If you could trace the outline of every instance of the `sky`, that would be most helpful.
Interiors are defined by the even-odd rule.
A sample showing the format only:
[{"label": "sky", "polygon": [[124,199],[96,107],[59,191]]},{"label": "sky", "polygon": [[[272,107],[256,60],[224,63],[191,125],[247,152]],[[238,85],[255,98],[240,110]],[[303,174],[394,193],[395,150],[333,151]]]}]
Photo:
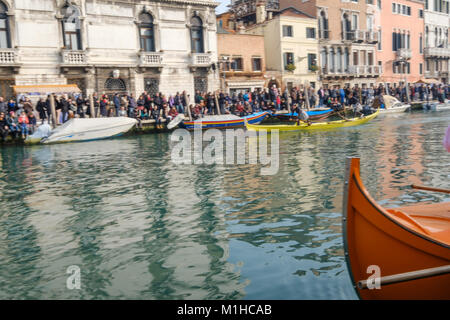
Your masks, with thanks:
[{"label": "sky", "polygon": [[228,8],[226,7],[230,2],[230,0],[216,0],[216,1],[221,3],[216,9],[216,13],[219,14],[224,12],[228,10]]}]

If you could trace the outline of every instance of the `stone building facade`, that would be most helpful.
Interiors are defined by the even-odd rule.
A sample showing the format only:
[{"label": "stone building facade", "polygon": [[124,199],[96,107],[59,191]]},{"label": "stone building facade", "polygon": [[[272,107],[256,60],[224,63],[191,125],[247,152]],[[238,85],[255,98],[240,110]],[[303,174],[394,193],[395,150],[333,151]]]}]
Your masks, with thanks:
[{"label": "stone building facade", "polygon": [[449,83],[450,63],[450,48],[449,41],[450,19],[450,0],[425,0],[425,6],[423,16],[425,27],[424,49],[425,59],[425,77],[437,79],[445,83]]},{"label": "stone building facade", "polygon": [[139,94],[144,91],[172,94],[184,90],[193,95],[195,89],[206,91],[213,91],[219,88],[218,72],[212,66],[217,63],[217,47],[215,9],[217,3],[210,0],[158,0],[154,1],[136,0],[0,0],[0,94],[4,96],[11,95],[10,85],[67,84],[77,84],[84,93],[89,94],[93,92],[106,93],[118,92]]},{"label": "stone building facade", "polygon": [[303,1],[291,0],[279,0],[280,8],[294,7],[312,16],[317,18],[319,46],[319,64],[322,83],[326,87],[337,85],[343,85],[374,86],[382,72],[382,67],[377,63],[376,56],[379,39],[379,32],[377,22],[377,2],[373,0],[356,1],[344,0],[307,0]]}]

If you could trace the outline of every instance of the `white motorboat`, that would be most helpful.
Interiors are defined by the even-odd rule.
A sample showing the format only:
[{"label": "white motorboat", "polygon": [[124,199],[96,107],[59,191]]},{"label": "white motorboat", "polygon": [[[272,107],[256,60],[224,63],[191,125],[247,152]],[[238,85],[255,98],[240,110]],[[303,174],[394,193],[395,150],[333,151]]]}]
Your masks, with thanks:
[{"label": "white motorboat", "polygon": [[423,105],[423,109],[426,111],[441,111],[450,110],[450,100],[446,100],[446,102],[444,103],[428,103]]},{"label": "white motorboat", "polygon": [[410,104],[404,104],[394,97],[388,95],[384,95],[383,98],[385,108],[381,108],[380,111],[380,115],[383,114],[400,113],[405,112],[410,110],[411,106]]},{"label": "white motorboat", "polygon": [[49,136],[40,142],[44,144],[70,142],[87,141],[105,139],[119,136],[131,130],[136,124],[138,120],[125,117],[111,117],[109,118],[76,118],[70,120],[61,126],[53,130]]}]

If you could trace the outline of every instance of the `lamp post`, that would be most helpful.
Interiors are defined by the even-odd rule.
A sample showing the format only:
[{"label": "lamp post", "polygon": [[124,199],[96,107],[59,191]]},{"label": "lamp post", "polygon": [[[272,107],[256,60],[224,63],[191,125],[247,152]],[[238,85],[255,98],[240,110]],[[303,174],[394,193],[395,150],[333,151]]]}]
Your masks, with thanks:
[{"label": "lamp post", "polygon": [[222,56],[219,62],[222,64],[223,76],[223,83],[222,88],[223,92],[226,92],[226,67],[229,63],[229,57],[225,56],[223,58]]}]

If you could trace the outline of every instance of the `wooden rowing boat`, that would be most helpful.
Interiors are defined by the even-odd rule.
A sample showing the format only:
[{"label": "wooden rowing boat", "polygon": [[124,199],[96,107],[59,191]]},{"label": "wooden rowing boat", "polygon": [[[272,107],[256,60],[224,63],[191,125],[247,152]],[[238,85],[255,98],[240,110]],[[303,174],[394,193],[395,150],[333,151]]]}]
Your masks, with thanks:
[{"label": "wooden rowing boat", "polygon": [[[323,120],[329,117],[334,113],[334,109],[328,109],[324,110],[315,110],[307,111],[310,120]],[[281,121],[292,121],[293,117],[295,120],[298,116],[298,113],[294,113],[276,114],[275,117],[279,119]]]},{"label": "wooden rowing boat", "polygon": [[[425,205],[416,205],[391,209],[387,209],[381,206],[369,195],[360,178],[360,159],[349,159],[347,166],[347,179],[345,185],[343,223],[343,228],[345,255],[354,288],[361,299],[450,299],[450,202]],[[374,266],[379,267],[379,275],[380,285],[379,289],[373,287],[376,282],[371,278]],[[366,288],[369,281],[371,289]]]},{"label": "wooden rowing boat", "polygon": [[265,130],[269,132],[273,130],[286,131],[310,131],[315,130],[334,129],[338,128],[355,126],[364,124],[378,116],[379,110],[373,114],[362,118],[354,118],[346,120],[341,120],[329,122],[323,122],[313,123],[309,126],[307,123],[301,122],[300,124],[286,125],[258,125],[246,124],[247,129],[257,131],[261,130]]},{"label": "wooden rowing boat", "polygon": [[246,122],[253,124],[258,124],[271,114],[268,112],[258,112],[244,117],[240,117],[233,115],[222,115],[210,116],[193,121],[184,121],[179,126],[188,130],[200,129],[204,130],[211,129],[224,129],[244,127]]}]

